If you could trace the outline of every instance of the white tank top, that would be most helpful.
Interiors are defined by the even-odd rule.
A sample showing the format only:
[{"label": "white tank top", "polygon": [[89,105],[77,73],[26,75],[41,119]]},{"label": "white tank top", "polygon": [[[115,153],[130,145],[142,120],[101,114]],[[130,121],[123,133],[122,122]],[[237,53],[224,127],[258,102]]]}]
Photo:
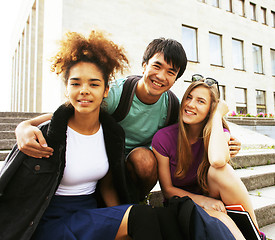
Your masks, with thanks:
[{"label": "white tank top", "polygon": [[87,195],[92,193],[95,191],[97,182],[100,179],[105,176],[109,168],[108,158],[107,157],[104,140],[102,127],[100,124],[100,129],[96,133],[92,135],[84,135],[80,134],[69,127],[67,127],[66,161],[66,165],[64,170],[64,174],[60,184],[55,194],[58,195]]}]

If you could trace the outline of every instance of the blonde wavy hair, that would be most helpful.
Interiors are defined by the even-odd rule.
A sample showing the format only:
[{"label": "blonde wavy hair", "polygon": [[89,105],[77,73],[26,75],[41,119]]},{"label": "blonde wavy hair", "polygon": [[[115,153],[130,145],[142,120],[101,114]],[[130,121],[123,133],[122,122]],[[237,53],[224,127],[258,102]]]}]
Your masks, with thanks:
[{"label": "blonde wavy hair", "polygon": [[[191,150],[191,146],[188,140],[187,131],[188,125],[182,121],[182,112],[183,106],[188,96],[192,90],[198,87],[203,87],[208,89],[210,94],[211,100],[209,112],[207,116],[204,120],[203,127],[200,136],[203,140],[204,144],[204,150],[203,159],[198,169],[197,174],[198,182],[200,186],[205,193],[208,193],[207,175],[210,164],[208,158],[208,148],[210,135],[212,128],[212,122],[213,114],[216,110],[219,99],[219,94],[216,85],[209,86],[202,81],[195,81],[197,82],[192,82],[186,91],[182,99],[180,108],[179,119],[179,132],[178,136],[177,157],[177,165],[175,173],[175,177],[179,178],[183,178],[185,176],[194,160],[192,154]],[[223,127],[229,130],[228,124],[226,122],[224,118],[222,119]]]}]

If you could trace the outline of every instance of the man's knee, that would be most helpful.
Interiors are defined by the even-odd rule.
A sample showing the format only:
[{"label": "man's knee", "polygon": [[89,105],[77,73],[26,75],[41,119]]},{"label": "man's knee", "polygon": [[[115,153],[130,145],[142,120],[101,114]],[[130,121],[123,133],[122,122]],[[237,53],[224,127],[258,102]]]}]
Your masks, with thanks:
[{"label": "man's knee", "polygon": [[138,176],[146,178],[151,176],[155,176],[157,173],[157,162],[155,157],[153,153],[150,149],[139,147],[141,148],[135,148],[135,149],[131,151],[127,158],[127,165],[130,165],[129,168],[134,171],[135,171]]}]

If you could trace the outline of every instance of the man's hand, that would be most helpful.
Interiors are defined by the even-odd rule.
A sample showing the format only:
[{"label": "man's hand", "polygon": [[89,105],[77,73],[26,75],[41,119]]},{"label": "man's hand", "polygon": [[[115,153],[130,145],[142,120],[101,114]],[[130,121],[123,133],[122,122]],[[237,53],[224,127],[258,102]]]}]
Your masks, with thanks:
[{"label": "man's hand", "polygon": [[241,148],[241,144],[234,136],[230,135],[230,139],[228,143],[229,147],[230,155],[231,158],[235,157],[237,155]]},{"label": "man's hand", "polygon": [[31,125],[28,121],[24,121],[19,124],[16,129],[15,132],[17,143],[19,150],[26,154],[26,155],[37,158],[41,158],[43,157],[48,158],[52,155],[53,151],[53,149],[47,146],[46,140],[43,136],[42,132],[36,127]]}]

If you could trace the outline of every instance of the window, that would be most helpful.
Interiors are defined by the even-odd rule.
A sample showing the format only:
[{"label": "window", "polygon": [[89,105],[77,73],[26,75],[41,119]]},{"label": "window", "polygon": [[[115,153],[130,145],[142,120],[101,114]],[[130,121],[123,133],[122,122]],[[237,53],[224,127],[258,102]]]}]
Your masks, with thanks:
[{"label": "window", "polygon": [[219,8],[219,0],[212,0],[212,6]]},{"label": "window", "polygon": [[216,34],[212,33],[209,34],[210,48],[210,64],[220,66],[222,66],[222,48],[221,35]]},{"label": "window", "polygon": [[250,3],[250,19],[256,21],[256,5],[254,3]]},{"label": "window", "polygon": [[274,27],[275,29],[275,12],[271,11],[271,21],[272,27]]},{"label": "window", "polygon": [[220,99],[225,100],[226,100],[225,97],[226,99],[225,92],[225,86],[221,85],[219,85]]},{"label": "window", "polygon": [[226,11],[231,12],[232,12],[232,0],[226,0],[225,3],[225,5]]},{"label": "window", "polygon": [[272,72],[272,76],[275,76],[275,50],[271,49],[271,64]]},{"label": "window", "polygon": [[183,46],[186,52],[187,58],[189,61],[193,61],[197,62],[198,61],[197,44],[197,29],[185,26],[182,26]]},{"label": "window", "polygon": [[236,105],[236,109],[237,113],[246,114],[247,114],[247,94],[246,89],[242,88],[235,88],[235,93]]},{"label": "window", "polygon": [[260,16],[260,22],[264,24],[267,24],[266,19],[266,8],[261,7]]},{"label": "window", "polygon": [[244,0],[238,0],[235,2],[235,6],[237,7],[235,7],[236,11],[236,13],[240,15],[241,16],[245,16],[244,7]]},{"label": "window", "polygon": [[244,70],[244,65],[243,48],[243,41],[235,39],[232,39],[232,44],[233,64],[233,68],[236,69],[240,70]]},{"label": "window", "polygon": [[256,98],[257,110],[257,114],[263,112],[261,113],[266,113],[266,108],[265,95],[265,91],[257,90],[256,91]]},{"label": "window", "polygon": [[257,73],[263,73],[262,56],[262,47],[257,45],[252,44],[254,45],[252,45],[253,51],[253,56],[254,68],[254,72]]}]

